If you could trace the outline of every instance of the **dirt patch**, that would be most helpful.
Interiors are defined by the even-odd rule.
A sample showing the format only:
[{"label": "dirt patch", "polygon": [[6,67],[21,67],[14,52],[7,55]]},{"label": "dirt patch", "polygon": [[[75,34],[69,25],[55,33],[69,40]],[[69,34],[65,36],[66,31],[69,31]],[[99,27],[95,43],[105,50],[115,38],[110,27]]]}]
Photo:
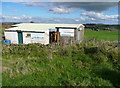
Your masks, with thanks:
[{"label": "dirt patch", "polygon": [[1,26],[0,24],[0,29],[2,29],[2,28],[4,29],[7,28],[5,29],[10,28],[12,27],[10,26],[14,24],[2,24]]},{"label": "dirt patch", "polygon": [[0,66],[0,72],[6,71],[7,70],[11,68],[5,67]]}]

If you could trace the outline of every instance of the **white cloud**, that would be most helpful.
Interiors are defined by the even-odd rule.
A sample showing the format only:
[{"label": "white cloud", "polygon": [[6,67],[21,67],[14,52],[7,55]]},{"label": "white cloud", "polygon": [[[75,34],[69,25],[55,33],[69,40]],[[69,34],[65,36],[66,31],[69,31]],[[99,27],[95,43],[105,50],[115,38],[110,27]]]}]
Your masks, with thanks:
[{"label": "white cloud", "polygon": [[[72,24],[70,23],[74,24],[78,24],[93,23],[101,23],[105,24],[103,23],[108,24],[117,24],[117,20],[119,20],[115,18],[117,18],[117,15],[104,15],[101,13],[97,14],[99,13],[93,13],[93,15],[98,14],[96,17],[92,16],[92,13],[90,13],[90,16],[86,15],[86,13],[84,13],[84,17],[76,18],[67,18],[63,17],[63,18],[58,17],[60,18],[54,17],[49,18],[47,17],[32,17],[24,15],[20,16],[12,16],[0,15],[0,22],[2,19],[2,22],[31,22],[29,21],[44,23],[68,23]],[[105,18],[104,20],[100,18],[102,17],[101,16]]]},{"label": "white cloud", "polygon": [[29,6],[38,6],[43,7],[48,6],[42,2],[18,2],[18,3]]},{"label": "white cloud", "polygon": [[93,12],[84,12],[80,14],[83,16],[85,16],[91,18],[95,20],[96,19],[97,20],[101,20],[114,19],[118,19],[118,15],[104,15],[103,13]]},{"label": "white cloud", "polygon": [[[12,16],[0,15],[0,19],[4,22],[30,22],[31,21],[36,22],[47,23],[82,23],[82,20],[85,18],[60,18],[54,17],[50,18],[46,17],[32,17],[24,15],[20,16]],[[78,19],[78,22],[77,21]]]},{"label": "white cloud", "polygon": [[56,8],[52,8],[48,10],[56,14],[66,14],[71,12],[73,10],[70,8],[66,9],[67,8],[54,7]]},{"label": "white cloud", "polygon": [[13,21],[17,22],[21,22],[26,20],[27,21],[31,19],[31,17],[25,15],[19,16],[21,17],[17,16],[9,16],[11,15],[8,16],[4,15],[0,15],[0,20],[1,18],[3,22],[15,22]]}]

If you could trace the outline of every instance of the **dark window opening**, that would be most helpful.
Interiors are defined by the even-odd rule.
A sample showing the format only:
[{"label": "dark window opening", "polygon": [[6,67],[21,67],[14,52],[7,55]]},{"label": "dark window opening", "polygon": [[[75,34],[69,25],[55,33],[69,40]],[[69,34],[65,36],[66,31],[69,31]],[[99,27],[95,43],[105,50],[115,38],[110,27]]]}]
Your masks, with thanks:
[{"label": "dark window opening", "polygon": [[27,37],[31,37],[31,34],[27,34],[26,38]]}]

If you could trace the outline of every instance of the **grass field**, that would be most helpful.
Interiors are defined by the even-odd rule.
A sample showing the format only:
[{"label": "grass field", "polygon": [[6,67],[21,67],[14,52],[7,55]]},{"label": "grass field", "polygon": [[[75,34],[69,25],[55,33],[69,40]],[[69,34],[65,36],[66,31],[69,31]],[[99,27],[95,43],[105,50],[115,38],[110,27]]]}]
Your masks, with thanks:
[{"label": "grass field", "polygon": [[117,49],[118,49],[114,44],[108,43],[100,44],[93,41],[89,42],[85,42],[80,44],[76,44],[71,46],[67,45],[66,47],[60,46],[53,47],[52,45],[46,46],[38,44],[20,45],[10,45],[12,46],[7,45],[3,45],[3,67],[8,67],[8,70],[4,71],[3,74],[3,86],[103,86],[120,87],[120,61],[118,58],[118,53]]},{"label": "grass field", "polygon": [[118,32],[109,31],[105,31],[101,30],[99,31],[85,30],[85,37],[86,41],[88,39],[93,39],[93,38],[97,40],[98,41],[117,41],[118,39]]}]

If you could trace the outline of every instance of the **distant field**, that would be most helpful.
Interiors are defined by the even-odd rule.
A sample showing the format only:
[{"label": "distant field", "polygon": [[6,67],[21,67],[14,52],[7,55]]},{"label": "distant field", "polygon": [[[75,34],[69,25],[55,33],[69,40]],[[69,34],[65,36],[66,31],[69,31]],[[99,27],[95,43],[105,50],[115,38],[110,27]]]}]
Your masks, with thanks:
[{"label": "distant field", "polygon": [[95,38],[96,40],[101,41],[101,40],[104,41],[117,41],[118,39],[118,32],[108,31],[102,31],[104,30],[99,31],[85,30],[85,39],[88,40],[86,39],[91,39]]}]

